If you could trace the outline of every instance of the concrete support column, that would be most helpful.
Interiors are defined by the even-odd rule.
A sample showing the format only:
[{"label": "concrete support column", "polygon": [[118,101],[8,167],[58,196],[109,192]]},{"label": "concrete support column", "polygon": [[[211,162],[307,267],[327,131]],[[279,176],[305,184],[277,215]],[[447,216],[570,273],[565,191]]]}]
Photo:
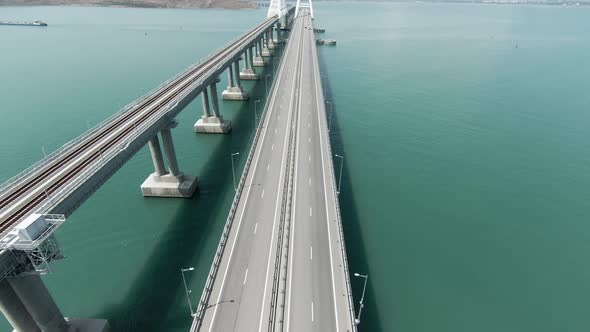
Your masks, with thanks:
[{"label": "concrete support column", "polygon": [[253,65],[253,61],[252,48],[250,47],[249,46],[246,53],[247,59],[247,67],[248,69],[252,69]]},{"label": "concrete support column", "polygon": [[[249,99],[249,96],[247,92],[243,91],[240,81],[239,60],[236,60],[233,64],[233,71],[232,68],[232,64],[229,65],[228,72],[230,76],[230,82],[226,90],[222,91],[222,99],[227,100],[241,101]],[[233,75],[235,72],[235,81]]]},{"label": "concrete support column", "polygon": [[264,67],[265,65],[264,58],[263,60],[262,53],[261,40],[259,39],[257,39],[255,43],[256,56],[254,58],[253,62],[253,66],[258,67]]},{"label": "concrete support column", "polygon": [[202,92],[202,99],[204,116],[206,117],[210,117],[209,100],[207,87]]},{"label": "concrete support column", "polygon": [[35,322],[23,303],[13,289],[8,280],[5,279],[0,282],[0,310],[13,328],[15,332],[39,332],[41,331],[39,327]]},{"label": "concrete support column", "polygon": [[148,142],[149,148],[151,153],[152,159],[154,165],[155,173],[160,176],[167,174],[164,164],[162,153],[161,151],[158,137],[156,135]]},{"label": "concrete support column", "polygon": [[236,75],[235,76],[235,83],[237,87],[241,89],[242,88],[241,85],[239,74],[240,72],[239,61],[235,61],[234,64],[234,71]]},{"label": "concrete support column", "polygon": [[217,89],[216,84],[218,80],[217,79],[211,83],[210,88],[209,86],[212,100],[213,116],[206,114],[194,124],[194,128],[195,132],[200,133],[228,133],[231,129],[231,121],[224,121],[222,117],[219,112],[219,104],[217,94]]},{"label": "concrete support column", "polygon": [[246,49],[246,51],[244,55],[246,61],[245,62],[245,66],[241,72],[240,71],[239,78],[242,80],[257,80],[260,78],[260,74],[256,73],[253,68],[254,64],[253,61],[252,50],[251,46]]},{"label": "concrete support column", "polygon": [[68,326],[62,314],[44,284],[39,275],[33,274],[9,279],[9,282],[14,292],[20,299],[32,318],[43,332],[67,332]]},{"label": "concrete support column", "polygon": [[216,82],[214,81],[210,86],[210,90],[212,99],[212,103],[214,115],[215,117],[220,118],[219,105],[218,99],[217,92]]},{"label": "concrete support column", "polygon": [[270,57],[271,55],[269,47],[268,34],[268,30],[267,30],[262,33],[263,42],[263,47],[261,53],[262,56],[265,57]]},{"label": "concrete support column", "polygon": [[228,83],[230,87],[234,87],[235,85],[233,76],[233,69],[231,63],[228,67]]},{"label": "concrete support column", "polygon": [[161,134],[164,147],[169,167],[169,171],[172,176],[181,176],[182,174],[179,169],[178,165],[175,151],[172,137],[170,128],[166,128],[161,130]]}]

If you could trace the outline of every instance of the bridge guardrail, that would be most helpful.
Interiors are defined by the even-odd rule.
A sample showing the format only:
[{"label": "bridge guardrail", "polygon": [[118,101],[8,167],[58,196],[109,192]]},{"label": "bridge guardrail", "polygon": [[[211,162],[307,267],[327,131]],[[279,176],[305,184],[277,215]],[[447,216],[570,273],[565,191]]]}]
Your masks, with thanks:
[{"label": "bridge guardrail", "polygon": [[[354,318],[355,320],[354,305],[352,295],[352,291],[350,279],[350,272],[349,270],[343,231],[341,213],[339,203],[338,194],[334,196],[334,204],[336,208],[339,239],[341,246],[341,253],[344,261],[343,266],[345,273],[345,278],[347,286],[347,296],[351,315],[353,331],[357,330]],[[334,169],[333,156],[330,139],[330,131],[328,127],[328,115],[325,108],[325,102],[323,102],[322,107],[324,115],[323,127],[326,134],[330,165],[329,169],[330,173],[330,178],[333,190],[336,194],[338,191]],[[319,66],[316,55],[314,62],[317,67],[319,73]],[[317,55],[317,49],[314,42],[313,44],[314,51]],[[325,100],[323,88],[321,88],[323,101]],[[320,79],[320,86],[321,84],[321,77]]]}]

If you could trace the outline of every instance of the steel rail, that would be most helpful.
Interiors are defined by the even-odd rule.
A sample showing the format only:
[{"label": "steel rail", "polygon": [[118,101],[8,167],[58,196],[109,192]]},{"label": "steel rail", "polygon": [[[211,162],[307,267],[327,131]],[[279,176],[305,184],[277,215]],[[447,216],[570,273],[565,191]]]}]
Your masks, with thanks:
[{"label": "steel rail", "polygon": [[[69,152],[66,156],[60,159],[56,160],[53,164],[47,165],[48,168],[36,175],[22,186],[13,191],[6,197],[0,200],[0,211],[22,194],[30,189],[48,175],[54,173],[57,169],[73,159],[73,158],[104,137],[113,130],[119,127],[132,117],[151,106],[153,102],[183,82],[189,76],[194,74],[198,71],[208,70],[212,67],[204,68],[203,67],[219,58],[223,58],[226,55],[222,53],[211,56],[197,66],[193,67],[179,75],[177,79],[169,85],[156,90],[156,94],[146,98],[141,105],[136,106],[131,112],[124,114],[112,124],[105,129],[95,134],[89,141],[81,142],[82,145]],[[235,48],[237,44],[267,28],[270,22],[274,21],[274,17],[266,20],[258,26],[220,51],[227,53],[233,51],[232,46]]]},{"label": "steel rail", "polygon": [[[274,23],[275,17],[265,21],[253,30],[241,37],[217,54],[213,55],[199,65],[190,69],[180,76],[176,82],[158,91],[156,95],[149,97],[147,102],[125,115],[114,124],[95,136],[62,159],[25,184],[25,188],[20,188],[19,193],[26,191],[49,175],[55,172],[58,168],[79,155],[86,150],[97,141],[109,134],[118,126],[151,106],[151,110],[142,115],[139,119],[127,126],[123,131],[100,147],[98,151],[93,153],[79,164],[60,178],[43,192],[40,193],[25,205],[7,218],[0,226],[0,232],[4,232],[21,217],[41,202],[45,198],[61,187],[65,182],[73,177],[92,162],[101,156],[102,150],[107,150],[113,146],[139,125],[167,105],[186,90],[185,89],[197,81],[214,68],[215,64],[237,50],[244,46],[244,41],[266,29]],[[149,104],[176,88],[172,94],[156,105]],[[192,75],[194,76],[188,79],[185,78]],[[14,200],[17,196],[9,200]],[[4,198],[3,202],[8,201]]]}]

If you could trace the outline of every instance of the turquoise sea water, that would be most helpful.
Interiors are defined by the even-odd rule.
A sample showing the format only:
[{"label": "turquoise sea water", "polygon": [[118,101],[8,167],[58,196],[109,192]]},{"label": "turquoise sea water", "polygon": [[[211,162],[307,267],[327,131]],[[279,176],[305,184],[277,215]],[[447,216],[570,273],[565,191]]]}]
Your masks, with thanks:
[{"label": "turquoise sea water", "polygon": [[[588,131],[590,124],[590,8],[579,7],[369,3],[316,3],[317,24],[327,29],[326,37],[336,38],[339,46],[318,48],[335,110],[331,132],[334,152],[345,154],[341,201],[346,242],[352,272],[368,272],[370,281],[361,326],[363,331],[443,332],[582,331],[589,330],[590,268],[590,146]],[[148,151],[144,148],[96,193],[57,232],[66,256],[44,280],[66,316],[108,318],[116,331],[186,331],[191,323],[179,269],[193,265],[197,271],[187,277],[196,304],[233,196],[230,152],[247,152],[253,126],[253,104],[222,103],[222,115],[235,121],[234,131],[228,137],[195,135],[191,127],[202,111],[198,99],[181,114],[174,135],[182,171],[200,176],[200,193],[191,200],[143,199],[138,187],[152,169]],[[51,151],[170,76],[207,55],[261,20],[265,11],[1,7],[0,19],[45,20],[49,28],[0,27],[0,181],[8,178],[43,156],[42,150]],[[247,84],[257,97],[264,97],[264,84]],[[362,281],[353,280],[355,298],[360,296]],[[0,322],[0,330],[10,329],[5,322]]]}]

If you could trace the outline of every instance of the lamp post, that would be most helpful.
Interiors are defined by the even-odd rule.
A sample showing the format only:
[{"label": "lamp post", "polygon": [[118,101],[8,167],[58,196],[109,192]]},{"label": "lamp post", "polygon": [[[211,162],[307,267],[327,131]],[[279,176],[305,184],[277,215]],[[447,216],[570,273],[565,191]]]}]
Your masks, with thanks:
[{"label": "lamp post", "polygon": [[328,131],[332,130],[331,129],[332,115],[333,111],[332,104],[333,106],[332,102],[328,101],[325,102],[330,105],[330,112],[328,124]]},{"label": "lamp post", "polygon": [[355,319],[355,325],[357,325],[360,323],[361,313],[362,315],[362,310],[364,306],[364,299],[367,283],[368,279],[368,275],[363,275],[358,273],[354,273],[354,276],[364,278],[364,283],[362,295],[359,303],[360,303],[358,315]]},{"label": "lamp post", "polygon": [[185,290],[185,291],[191,314],[192,318],[193,316],[194,318],[195,314],[193,310],[191,301],[190,296],[191,290],[188,289],[185,276],[184,273],[190,271],[194,271],[194,267],[189,267],[191,268],[181,268],[181,273]]},{"label": "lamp post", "polygon": [[256,128],[258,123],[257,116],[257,103],[261,102],[259,101],[261,100],[256,100],[255,102],[254,100],[255,110],[254,109],[255,117],[255,128]]},{"label": "lamp post", "polygon": [[237,192],[236,178],[235,171],[234,160],[234,156],[239,155],[239,152],[236,152],[231,154],[232,168],[233,178],[234,188]]},{"label": "lamp post", "polygon": [[341,158],[341,162],[339,178],[337,194],[340,194],[341,183],[342,173],[344,158],[343,156],[336,154],[335,153],[335,157]]}]

